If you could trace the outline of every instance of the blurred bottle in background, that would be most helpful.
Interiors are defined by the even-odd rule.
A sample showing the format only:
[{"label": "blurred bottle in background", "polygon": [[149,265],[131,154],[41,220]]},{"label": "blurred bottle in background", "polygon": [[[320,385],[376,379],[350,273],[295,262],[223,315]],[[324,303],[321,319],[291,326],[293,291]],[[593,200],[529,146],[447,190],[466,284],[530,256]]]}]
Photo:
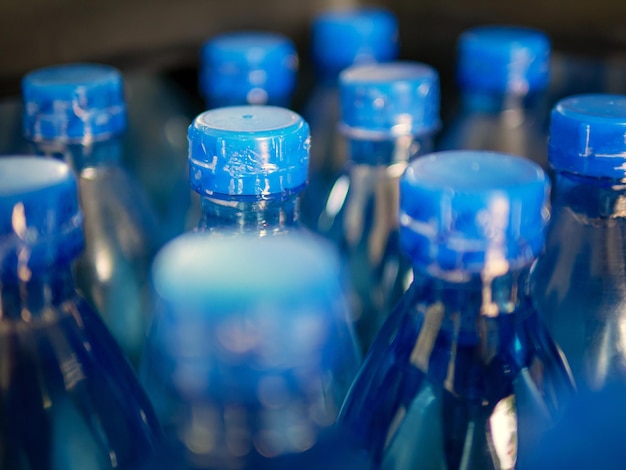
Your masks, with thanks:
[{"label": "blurred bottle in background", "polygon": [[206,101],[207,108],[242,105],[270,105],[288,107],[296,85],[298,66],[298,55],[294,44],[290,39],[277,33],[263,32],[230,32],[213,37],[202,46],[199,82],[200,91]]},{"label": "blurred bottle in background", "polygon": [[548,109],[544,93],[549,83],[551,45],[548,37],[541,31],[518,27],[498,26],[487,26],[470,29],[461,35],[458,42],[457,80],[460,91],[460,107],[441,137],[438,146],[441,150],[461,149],[498,151],[531,159],[547,170],[547,125]]},{"label": "blurred bottle in background", "polygon": [[113,334],[131,360],[137,363],[147,325],[149,293],[147,282],[149,264],[160,243],[161,237],[154,214],[148,204],[145,196],[121,164],[121,147],[120,136],[127,126],[121,74],[110,66],[90,64],[70,64],[40,69],[27,74],[22,81],[24,109],[23,129],[25,137],[33,143],[37,153],[61,159],[68,163],[78,174],[80,202],[85,216],[85,249],[75,266],[77,287],[102,316]]},{"label": "blurred bottle in background", "polygon": [[146,461],[161,444],[160,428],[153,411],[126,358],[100,318],[75,291],[71,265],[83,248],[82,214],[79,209],[76,178],[66,164],[56,160],[34,157],[5,157],[0,160],[0,331],[2,383],[0,398],[0,468],[15,470],[42,469],[58,470],[113,469],[134,469]]},{"label": "blurred bottle in background", "polygon": [[347,142],[348,159],[343,171],[336,180],[326,200],[319,221],[318,230],[335,241],[344,256],[352,287],[350,300],[355,314],[358,336],[365,351],[387,315],[411,282],[411,263],[400,251],[398,227],[399,195],[399,179],[411,159],[431,151],[433,135],[439,127],[439,79],[436,70],[424,64],[411,62],[354,66],[342,72],[340,79],[341,103],[341,130]]},{"label": "blurred bottle in background", "polygon": [[545,254],[539,258],[533,273],[533,285],[534,295],[549,328],[568,359],[579,388],[602,389],[608,381],[626,381],[626,338],[624,331],[626,292],[626,189],[624,182],[626,163],[626,143],[623,136],[626,126],[626,95],[580,95],[561,100],[553,110],[550,129],[550,162],[555,171],[555,183],[552,197],[553,213]]},{"label": "blurred bottle in background", "polygon": [[548,214],[548,178],[539,166],[526,160],[492,152],[460,151],[427,155],[412,162],[401,179],[401,234],[403,250],[412,258],[415,280],[374,341],[342,409],[339,423],[351,431],[373,458],[377,468],[404,470],[419,468],[440,469],[528,468],[524,462],[573,392],[572,381],[558,351],[533,306],[528,281],[531,264],[542,249]]},{"label": "blurred bottle in background", "polygon": [[[186,468],[265,470],[368,468],[365,456],[353,450],[349,441],[333,427],[338,409],[354,376],[352,327],[338,277],[339,264],[326,243],[294,233],[281,237],[259,237],[248,234],[235,237],[214,237],[200,232],[182,236],[167,245],[157,257],[152,271],[158,303],[142,362],[141,377],[171,441],[169,460],[185,462]],[[168,463],[164,468],[180,468]]]},{"label": "blurred bottle in background", "polygon": [[312,31],[312,44],[311,57],[315,71],[315,86],[303,110],[303,115],[310,125],[313,142],[311,157],[309,185],[303,196],[303,221],[308,227],[315,228],[326,197],[335,179],[345,163],[346,154],[337,130],[339,119],[339,100],[338,81],[340,72],[351,65],[393,61],[398,57],[398,26],[396,17],[389,11],[371,8],[328,12],[320,15],[314,21]]}]

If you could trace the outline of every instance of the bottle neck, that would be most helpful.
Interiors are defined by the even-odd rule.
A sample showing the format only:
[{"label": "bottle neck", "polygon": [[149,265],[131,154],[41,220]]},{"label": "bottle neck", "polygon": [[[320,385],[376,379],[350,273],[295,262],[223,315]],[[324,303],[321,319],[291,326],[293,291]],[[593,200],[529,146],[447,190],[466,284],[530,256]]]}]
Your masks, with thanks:
[{"label": "bottle neck", "polygon": [[592,223],[599,219],[613,219],[626,217],[626,180],[618,180],[583,176],[557,171],[555,177],[555,181],[552,193],[552,202],[555,209],[567,207],[579,216],[580,220]]},{"label": "bottle neck", "polygon": [[231,106],[254,105],[265,105],[289,108],[291,103],[291,96],[288,94],[278,96],[270,95],[263,90],[258,89],[256,93],[251,92],[246,95],[237,95],[233,96],[219,95],[208,95],[205,99],[205,103],[208,109],[212,109]]},{"label": "bottle neck", "polygon": [[257,233],[262,236],[275,234],[287,231],[292,227],[299,225],[299,193],[283,198],[244,201],[240,200],[225,200],[207,197],[201,197],[202,216],[198,225],[198,230],[214,232],[225,231],[239,233]]},{"label": "bottle neck", "polygon": [[463,110],[467,112],[477,112],[491,114],[499,114],[506,111],[513,112],[519,112],[540,111],[545,105],[545,97],[543,92],[533,92],[521,94],[506,92],[499,92],[476,90],[461,90],[461,105]]},{"label": "bottle neck", "polygon": [[432,152],[434,148],[432,134],[417,136],[404,135],[391,139],[379,140],[375,140],[352,137],[348,137],[348,150],[349,160],[353,163],[361,165],[380,166],[396,166],[403,169],[397,176],[401,175],[408,162],[417,156]]},{"label": "bottle neck", "polygon": [[75,292],[70,262],[34,268],[23,265],[18,261],[15,268],[5,268],[2,273],[0,288],[0,319],[23,321],[39,318],[53,311],[52,307],[60,305],[66,300],[74,296]]},{"label": "bottle neck", "polygon": [[117,136],[102,140],[88,143],[69,143],[56,140],[33,142],[35,150],[38,154],[49,156],[61,159],[70,165],[75,171],[79,172],[85,168],[99,166],[118,165],[120,161],[122,152],[122,146],[121,139]]}]

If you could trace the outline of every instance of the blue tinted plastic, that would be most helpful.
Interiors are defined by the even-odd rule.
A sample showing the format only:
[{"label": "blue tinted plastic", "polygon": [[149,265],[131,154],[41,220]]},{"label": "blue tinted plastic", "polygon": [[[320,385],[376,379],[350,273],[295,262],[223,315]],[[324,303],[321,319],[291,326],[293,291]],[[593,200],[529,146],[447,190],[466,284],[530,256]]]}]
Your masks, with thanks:
[{"label": "blue tinted plastic", "polygon": [[188,130],[190,183],[193,190],[202,195],[223,199],[249,198],[260,199],[283,197],[288,194],[301,191],[306,183],[308,166],[310,140],[308,124],[297,114],[284,108],[265,106],[241,106],[213,110],[202,113],[194,121]]},{"label": "blue tinted plastic", "polygon": [[106,138],[121,132],[126,128],[126,112],[121,74],[114,68],[109,66],[96,64],[68,64],[39,69],[27,74],[22,81],[22,94],[24,105],[23,127],[25,136],[34,141],[57,139],[69,142],[85,142]]},{"label": "blue tinted plastic", "polygon": [[[142,365],[142,380],[179,455],[220,468],[273,468],[286,460],[307,469],[326,461],[334,469],[345,450],[332,428],[338,408],[353,378],[356,365],[351,326],[338,279],[339,266],[326,245],[307,237],[209,237],[204,234],[189,234],[178,238],[165,247],[155,261],[153,275],[158,304]],[[327,448],[327,454],[312,460],[304,451]],[[215,440],[215,446],[204,445],[208,434]]]},{"label": "blue tinted plastic", "polygon": [[279,34],[264,32],[231,32],[214,37],[204,44],[201,55],[200,88],[212,107],[221,104],[240,105],[244,104],[261,105],[288,99],[295,87],[298,67],[298,57],[293,41]]},{"label": "blue tinted plastic", "polygon": [[468,30],[461,35],[459,41],[457,78],[461,88],[488,91],[505,91],[524,95],[530,91],[547,88],[549,77],[549,63],[551,47],[549,38],[541,31],[526,28],[507,26],[484,26]]},{"label": "blue tinted plastic", "polygon": [[340,76],[341,116],[341,126],[345,133],[362,133],[371,138],[404,135],[417,135],[433,133],[440,126],[439,113],[440,94],[438,74],[431,66],[415,62],[396,62],[392,63],[355,66],[343,71]]},{"label": "blue tinted plastic", "polygon": [[336,74],[348,66],[359,63],[384,62],[394,60],[398,54],[398,24],[397,19],[391,12],[381,9],[371,8],[328,12],[318,16],[313,23],[312,42],[312,51],[313,59],[320,75],[329,75]]},{"label": "blue tinted plastic", "polygon": [[[21,470],[37,468],[64,470],[135,468],[148,460],[160,444],[160,430],[151,407],[122,352],[98,316],[74,290],[70,264],[82,240],[75,177],[64,163],[32,157],[7,157],[0,160],[0,172],[4,179],[0,193],[0,221],[1,298],[0,341],[4,349],[0,359],[0,367],[6,371],[0,405],[3,426],[0,432],[0,467]],[[37,256],[42,246],[46,246],[46,257]]]},{"label": "blue tinted plastic", "polygon": [[594,95],[580,95],[566,98],[558,102],[551,114],[549,156],[551,165],[557,170],[594,177],[623,178],[626,174],[626,142],[624,138],[626,131],[626,96],[596,94]]},{"label": "blue tinted plastic", "polygon": [[[376,467],[403,470],[418,468],[476,469],[491,468],[522,468],[573,392],[573,387],[565,365],[533,306],[528,290],[529,269],[532,257],[516,267],[506,263],[497,249],[471,272],[465,269],[429,270],[419,258],[414,259],[414,282],[380,330],[344,403],[339,420],[344,429],[349,430],[373,459]],[[452,187],[460,191],[459,203],[465,206],[462,219],[469,219],[468,231],[477,232],[471,221],[481,219],[480,215],[493,213],[493,194],[498,192],[504,201],[518,200],[520,213],[529,212],[529,220],[542,220],[547,197],[545,175],[542,201],[519,194],[537,185],[538,176],[534,164],[514,162],[522,173],[516,178],[507,164],[510,157],[502,155],[500,161],[504,177],[499,181],[494,164],[491,172],[470,171],[466,177],[451,177],[433,170],[418,183],[429,191],[439,192],[441,212],[431,214],[430,224],[444,226],[455,217],[455,195],[448,192]],[[433,229],[433,237],[428,248],[434,259],[450,239],[442,230],[438,239]],[[493,232],[513,245],[518,233],[492,223]],[[428,167],[431,159],[450,159],[444,153],[415,161],[410,168],[420,163]],[[402,179],[401,196],[406,201],[407,180],[416,178],[407,172]],[[426,207],[430,206],[429,193],[421,197]]]},{"label": "blue tinted plastic", "polygon": [[450,151],[431,154],[410,164],[401,181],[400,219],[402,248],[416,264],[422,265],[426,270],[447,271],[481,271],[490,260],[515,266],[524,265],[537,256],[543,247],[544,232],[549,216],[547,204],[549,181],[539,166],[527,160],[493,152]]},{"label": "blue tinted plastic", "polygon": [[[148,289],[147,280],[149,263],[160,242],[161,236],[153,213],[138,185],[121,165],[121,143],[118,134],[125,126],[125,106],[122,95],[120,74],[109,66],[73,65],[34,71],[25,77],[23,83],[25,108],[46,110],[46,119],[59,123],[59,129],[66,129],[66,123],[74,122],[71,135],[60,132],[33,132],[29,126],[35,121],[24,119],[24,135],[33,141],[37,153],[60,159],[70,164],[78,177],[80,204],[85,216],[85,249],[76,264],[77,286],[91,304],[95,306],[128,356],[137,363],[148,319]],[[67,113],[72,109],[76,114]]]}]

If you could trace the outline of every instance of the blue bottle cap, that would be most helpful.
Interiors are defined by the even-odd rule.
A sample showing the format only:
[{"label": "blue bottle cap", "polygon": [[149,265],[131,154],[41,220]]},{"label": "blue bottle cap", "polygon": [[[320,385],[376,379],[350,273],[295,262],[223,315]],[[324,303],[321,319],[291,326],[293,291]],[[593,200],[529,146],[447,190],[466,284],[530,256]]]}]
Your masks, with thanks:
[{"label": "blue bottle cap", "polygon": [[82,216],[79,207],[77,184],[74,174],[65,163],[50,158],[23,156],[8,156],[0,159],[0,251],[6,268],[6,253],[14,253],[30,267],[74,259],[83,247]]},{"label": "blue bottle cap", "polygon": [[457,76],[460,88],[491,92],[508,92],[518,94],[525,94],[531,91],[544,89],[548,86],[551,45],[549,38],[540,31],[526,28],[507,26],[487,26],[474,28],[466,31],[459,37]]},{"label": "blue bottle cap", "polygon": [[549,161],[556,170],[589,176],[621,179],[626,176],[626,95],[591,94],[568,97],[558,102],[551,114],[549,149]]},{"label": "blue bottle cap", "polygon": [[400,215],[402,248],[412,259],[414,264],[425,267],[430,272],[451,272],[460,271],[504,273],[512,267],[528,264],[540,251],[543,245],[544,230],[549,218],[548,204],[549,182],[541,167],[528,160],[494,152],[470,151],[452,151],[431,154],[417,159],[409,165],[401,180],[401,208]]},{"label": "blue bottle cap", "polygon": [[38,69],[26,75],[22,81],[22,95],[24,106],[23,130],[25,137],[35,141],[58,139],[71,143],[79,143],[103,139],[123,131],[126,127],[126,111],[121,73],[111,66],[92,64],[71,64]]},{"label": "blue bottle cap", "polygon": [[201,54],[200,89],[203,95],[207,97],[229,98],[242,104],[267,104],[271,98],[290,96],[295,88],[298,65],[298,58],[295,46],[291,40],[279,34],[263,32],[236,32],[223,34],[211,39],[204,44]]},{"label": "blue bottle cap", "polygon": [[310,143],[309,126],[300,115],[287,109],[270,106],[241,106],[215,109],[202,113],[193,121],[188,130],[190,183],[193,190],[203,195],[224,199],[251,197],[258,199],[282,197],[301,191],[306,184],[308,168]]},{"label": "blue bottle cap", "polygon": [[355,10],[335,11],[322,14],[315,19],[313,26],[312,49],[313,59],[318,68],[324,73],[338,74],[343,69],[354,64],[394,61],[398,55],[398,25],[397,18],[391,12],[381,9],[357,9]]},{"label": "blue bottle cap", "polygon": [[402,135],[421,135],[431,133],[438,129],[440,125],[439,113],[440,97],[439,78],[436,70],[425,64],[414,62],[394,62],[394,63],[353,66],[343,71],[340,76],[341,126],[344,133],[351,136],[367,138],[387,138]]}]

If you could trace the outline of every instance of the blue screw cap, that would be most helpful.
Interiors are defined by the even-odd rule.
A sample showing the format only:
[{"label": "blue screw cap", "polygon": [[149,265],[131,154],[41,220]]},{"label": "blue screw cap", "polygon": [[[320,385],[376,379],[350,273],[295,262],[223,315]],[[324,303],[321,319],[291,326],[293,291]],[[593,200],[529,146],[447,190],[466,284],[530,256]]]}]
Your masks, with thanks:
[{"label": "blue screw cap", "polygon": [[364,65],[351,67],[343,71],[340,76],[341,126],[343,131],[349,135],[368,137],[390,137],[402,135],[421,135],[435,132],[440,126],[439,108],[440,104],[439,77],[437,71],[428,65],[416,62],[396,62],[392,63]]},{"label": "blue screw cap", "polygon": [[[44,265],[75,258],[83,247],[82,214],[79,208],[77,181],[71,169],[63,162],[48,158],[24,156],[8,156],[0,159],[0,253],[28,254],[25,259],[29,266]],[[4,269],[9,260],[3,256]]]},{"label": "blue screw cap", "polygon": [[557,170],[581,175],[619,179],[626,177],[626,95],[591,94],[569,97],[559,101],[552,111],[551,118],[549,148],[549,162]]},{"label": "blue screw cap", "polygon": [[298,58],[295,46],[289,38],[275,33],[259,32],[236,32],[223,34],[212,38],[204,44],[201,54],[200,89],[203,95],[208,98],[215,97],[222,99],[228,98],[232,101],[241,104],[264,104],[291,95],[295,87],[298,65]]},{"label": "blue screw cap", "polygon": [[458,57],[457,76],[460,87],[464,89],[492,92],[509,92],[519,94],[525,94],[531,91],[544,89],[548,86],[551,45],[549,38],[543,32],[527,28],[508,26],[486,26],[469,29],[460,36],[458,44]]},{"label": "blue screw cap", "polygon": [[415,160],[408,167],[400,182],[401,200],[400,222],[402,248],[415,264],[434,272],[499,270],[528,263],[538,255],[543,245],[545,227],[549,218],[548,206],[549,184],[547,176],[539,166],[528,160],[494,152],[468,151],[452,151],[431,154]]},{"label": "blue screw cap", "polygon": [[193,190],[202,195],[225,199],[232,199],[240,197],[251,197],[259,199],[281,197],[301,191],[307,183],[310,141],[309,127],[305,120],[295,112],[282,108],[270,106],[240,106],[215,109],[200,114],[190,126],[188,131],[190,184]]},{"label": "blue screw cap", "polygon": [[123,92],[122,77],[118,70],[110,66],[93,64],[71,64],[38,69],[26,75],[22,81],[22,95],[24,106],[23,130],[25,137],[35,141],[59,139],[72,143],[78,143],[93,140],[99,140],[122,132],[126,127],[126,108]]},{"label": "blue screw cap", "polygon": [[398,55],[398,22],[396,17],[390,12],[383,9],[358,9],[354,10],[336,11],[324,13],[316,18],[313,25],[312,50],[313,60],[322,73],[338,74],[343,69],[354,64],[391,61],[396,59]]}]

